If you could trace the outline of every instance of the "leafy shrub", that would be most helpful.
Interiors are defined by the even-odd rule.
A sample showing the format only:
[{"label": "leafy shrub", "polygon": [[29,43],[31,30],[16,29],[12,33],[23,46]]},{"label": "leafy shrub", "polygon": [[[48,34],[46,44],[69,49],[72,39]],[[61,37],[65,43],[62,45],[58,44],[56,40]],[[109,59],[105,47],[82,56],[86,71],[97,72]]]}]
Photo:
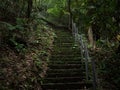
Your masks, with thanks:
[{"label": "leafy shrub", "polygon": [[120,54],[113,54],[113,56],[110,56],[112,57],[106,59],[101,62],[101,70],[100,68],[102,75],[103,79],[111,84],[114,88],[114,90],[119,90],[120,88],[119,83],[120,85]]}]

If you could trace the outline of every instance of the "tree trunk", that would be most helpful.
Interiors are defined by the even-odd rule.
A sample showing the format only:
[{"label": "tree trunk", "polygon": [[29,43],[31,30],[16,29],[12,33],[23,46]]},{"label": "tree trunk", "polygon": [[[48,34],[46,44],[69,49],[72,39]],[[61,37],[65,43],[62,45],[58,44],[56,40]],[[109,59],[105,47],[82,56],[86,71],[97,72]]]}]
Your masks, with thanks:
[{"label": "tree trunk", "polygon": [[95,40],[94,40],[92,27],[93,26],[89,26],[88,33],[88,38],[91,48],[94,49],[96,48]]},{"label": "tree trunk", "polygon": [[71,5],[71,0],[68,0],[68,6],[69,18],[69,27],[68,25],[69,29],[72,29],[72,18]]},{"label": "tree trunk", "polygon": [[27,13],[27,18],[30,18],[32,10],[33,2],[32,0],[28,0],[28,4]]}]

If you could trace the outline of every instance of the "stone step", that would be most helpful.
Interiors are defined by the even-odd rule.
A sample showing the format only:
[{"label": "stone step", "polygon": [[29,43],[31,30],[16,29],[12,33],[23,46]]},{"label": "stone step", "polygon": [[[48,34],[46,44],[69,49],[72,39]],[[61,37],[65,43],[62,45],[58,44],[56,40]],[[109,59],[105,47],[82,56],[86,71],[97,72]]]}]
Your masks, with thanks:
[{"label": "stone step", "polygon": [[73,33],[64,32],[66,33],[62,32],[55,32],[57,37],[73,37],[72,34]]},{"label": "stone step", "polygon": [[81,61],[81,60],[76,61],[78,60],[75,61],[73,60],[74,61],[70,60],[72,61],[68,60],[67,61],[63,60],[65,61],[61,60],[62,61],[58,60],[59,61],[55,60],[57,61],[53,60],[55,61],[50,61],[49,64],[54,64],[52,65],[57,64],[83,64]]},{"label": "stone step", "polygon": [[55,44],[51,47],[57,48],[70,47],[74,47],[74,43],[67,43],[69,44],[62,43],[59,43]]},{"label": "stone step", "polygon": [[59,30],[60,31],[56,30],[58,31],[55,31],[55,33],[57,36],[61,36],[65,35],[66,36],[67,35],[72,36],[72,32],[64,31]]},{"label": "stone step", "polygon": [[69,72],[66,72],[62,73],[50,73],[46,74],[46,77],[69,77],[67,76],[71,77],[75,76],[73,77],[78,77],[83,76],[81,77],[85,76],[85,73],[81,72],[83,73],[77,72],[71,72],[67,73]]},{"label": "stone step", "polygon": [[43,81],[43,83],[64,83],[75,82],[79,82],[83,80],[83,77],[55,77],[53,78],[45,78]]},{"label": "stone step", "polygon": [[69,72],[67,73],[72,72],[74,73],[75,72],[84,72],[85,71],[84,68],[76,69],[50,69],[50,67],[47,71],[47,73],[66,73]]},{"label": "stone step", "polygon": [[53,44],[55,45],[51,46],[55,48],[53,49],[60,48],[60,49],[63,48],[67,49],[68,47],[68,49],[71,48],[75,49],[76,48],[80,50],[80,46],[75,46],[74,43],[56,43],[58,44]]},{"label": "stone step", "polygon": [[48,67],[51,69],[55,69],[53,68],[58,69],[75,69],[78,68],[76,69],[81,68],[82,65],[80,64],[52,64],[50,65],[49,63]]},{"label": "stone step", "polygon": [[77,56],[79,56],[77,55],[81,56],[81,53],[79,52],[59,52],[55,53],[57,52],[52,52],[53,57],[55,55],[62,55],[60,56],[65,55],[67,56],[68,55],[74,56],[72,55]]},{"label": "stone step", "polygon": [[69,41],[74,41],[74,38],[73,37],[61,36],[63,37],[58,37],[54,38],[54,41],[60,41],[58,40],[63,41],[61,40],[66,41],[68,40]]},{"label": "stone step", "polygon": [[80,49],[78,48],[73,48],[69,47],[71,48],[67,47],[62,48],[64,47],[60,48],[53,48],[55,49],[51,52],[56,52],[57,53],[61,52],[66,53],[71,52],[71,54],[74,52],[80,52]]},{"label": "stone step", "polygon": [[52,54],[56,53],[57,54],[64,54],[65,53],[69,55],[69,54],[73,54],[77,53],[75,54],[79,53],[80,55],[81,52],[79,47],[73,47],[75,46],[71,47],[73,46],[69,47],[71,46],[67,47],[69,46],[63,47],[56,47],[55,45],[54,50],[52,50]]},{"label": "stone step", "polygon": [[[64,90],[94,90],[92,89],[86,89],[85,87],[82,89],[77,88],[79,89],[61,89]],[[49,90],[62,90],[60,89],[46,89]]]},{"label": "stone step", "polygon": [[64,42],[66,43],[57,43],[53,45],[56,46],[61,46],[65,47],[70,46],[74,46],[74,43],[68,43]]},{"label": "stone step", "polygon": [[67,53],[63,54],[55,54],[50,57],[50,60],[55,59],[59,60],[58,59],[64,60],[62,59],[67,58],[71,60],[72,58],[74,61],[75,57],[77,59],[81,59],[81,54],[77,53],[79,54],[73,54],[75,53],[71,54],[65,54]]},{"label": "stone step", "polygon": [[71,47],[54,47],[54,50],[52,51],[66,51],[64,52],[69,51],[67,52],[71,51],[75,52],[76,50],[76,52],[80,51],[80,48],[76,47],[77,48]]},{"label": "stone step", "polygon": [[61,62],[73,61],[77,61],[80,62],[78,61],[85,62],[81,60],[81,57],[71,57],[73,58],[67,57],[60,57],[62,58],[58,57],[60,58],[55,57],[54,58],[50,58],[50,61],[48,62],[54,62],[54,61],[58,62],[56,61]]},{"label": "stone step", "polygon": [[91,82],[71,82],[69,83],[51,83],[43,84],[42,86],[43,90],[50,90],[48,89],[57,90],[67,90],[68,89],[69,90],[74,89],[75,90],[79,89],[79,90],[84,88],[87,87],[85,88],[90,88],[92,86]]},{"label": "stone step", "polygon": [[50,58],[50,61],[62,61],[60,62],[65,61],[63,62],[72,61],[81,61],[81,57],[74,57],[70,56],[69,58],[69,56],[65,57],[59,57],[61,56],[57,57],[57,56],[53,58]]},{"label": "stone step", "polygon": [[66,51],[55,51],[57,52],[52,51],[52,56],[58,55],[56,56],[60,55],[58,56],[62,55],[61,56],[63,55],[66,56],[70,55],[68,56],[72,55],[70,56],[77,55],[81,56],[81,52],[80,51],[78,52],[68,51],[70,52]]},{"label": "stone step", "polygon": [[73,36],[71,35],[61,34],[63,35],[56,35],[55,39],[64,38],[73,38]]},{"label": "stone step", "polygon": [[61,30],[55,30],[56,35],[57,34],[62,33],[60,34],[64,33],[68,34],[72,34],[73,33],[68,30],[63,30],[59,29]]},{"label": "stone step", "polygon": [[60,58],[58,59],[67,58],[74,58],[81,57],[81,55],[53,55],[49,58]]},{"label": "stone step", "polygon": [[71,57],[73,58],[69,57],[53,57],[55,58],[50,58],[50,61],[81,61],[81,57]]},{"label": "stone step", "polygon": [[[59,50],[57,49],[61,50],[62,49],[63,51],[63,49],[67,50],[68,49],[73,50],[77,50],[79,47],[78,46],[74,47],[76,46],[65,47],[61,47],[59,48],[58,46],[54,47],[56,46],[53,46],[56,51],[56,49]],[[79,50],[80,50],[80,49],[79,48]]]},{"label": "stone step", "polygon": [[[68,49],[77,50],[73,48],[78,48],[80,47],[74,47],[74,45],[69,46],[71,45],[68,46],[67,44],[67,46],[63,45],[63,46],[59,44],[58,45],[54,46],[56,45],[53,46],[54,50],[59,50],[63,49],[61,50],[66,49]],[[81,49],[79,49],[79,50],[80,50]]]},{"label": "stone step", "polygon": [[62,40],[56,40],[53,42],[54,44],[57,43],[74,43],[74,40],[67,39],[69,40],[63,39],[64,40],[60,39]]}]

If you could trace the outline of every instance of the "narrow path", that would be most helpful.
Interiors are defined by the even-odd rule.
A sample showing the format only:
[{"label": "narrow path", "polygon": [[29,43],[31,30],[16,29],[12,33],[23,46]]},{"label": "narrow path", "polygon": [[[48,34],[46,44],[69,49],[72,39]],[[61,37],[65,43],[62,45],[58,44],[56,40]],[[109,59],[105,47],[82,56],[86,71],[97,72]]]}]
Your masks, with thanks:
[{"label": "narrow path", "polygon": [[57,30],[59,31],[56,31],[57,38],[55,38],[54,46],[54,50],[51,57],[50,61],[48,65],[48,69],[49,68],[47,72],[46,76],[43,81],[42,88],[43,86],[43,90],[87,90],[83,88],[88,87],[86,88],[91,87],[91,83],[85,83],[85,81],[84,64],[81,62],[80,51],[79,47],[76,46],[75,48],[74,44],[74,40],[71,34],[70,33],[70,32],[63,31]]}]

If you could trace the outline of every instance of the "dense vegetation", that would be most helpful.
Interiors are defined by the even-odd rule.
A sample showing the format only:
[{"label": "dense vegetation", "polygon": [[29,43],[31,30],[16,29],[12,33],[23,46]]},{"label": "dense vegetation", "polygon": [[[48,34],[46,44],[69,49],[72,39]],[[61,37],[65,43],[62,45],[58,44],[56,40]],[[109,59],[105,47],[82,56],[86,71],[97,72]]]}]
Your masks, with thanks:
[{"label": "dense vegetation", "polygon": [[[71,29],[72,19],[76,23],[80,33],[84,34],[88,40],[91,57],[96,60],[97,67],[98,79],[102,80],[100,82],[100,87],[107,88],[112,88],[112,90],[119,90],[120,76],[120,48],[120,9],[119,0],[0,0],[0,90],[15,90],[19,88],[24,90],[29,90],[33,89],[37,90],[40,89],[41,78],[43,77],[47,67],[47,62],[49,59],[55,35],[54,30],[59,29],[69,30],[71,33]],[[106,82],[104,83],[101,84],[101,82]]]}]

